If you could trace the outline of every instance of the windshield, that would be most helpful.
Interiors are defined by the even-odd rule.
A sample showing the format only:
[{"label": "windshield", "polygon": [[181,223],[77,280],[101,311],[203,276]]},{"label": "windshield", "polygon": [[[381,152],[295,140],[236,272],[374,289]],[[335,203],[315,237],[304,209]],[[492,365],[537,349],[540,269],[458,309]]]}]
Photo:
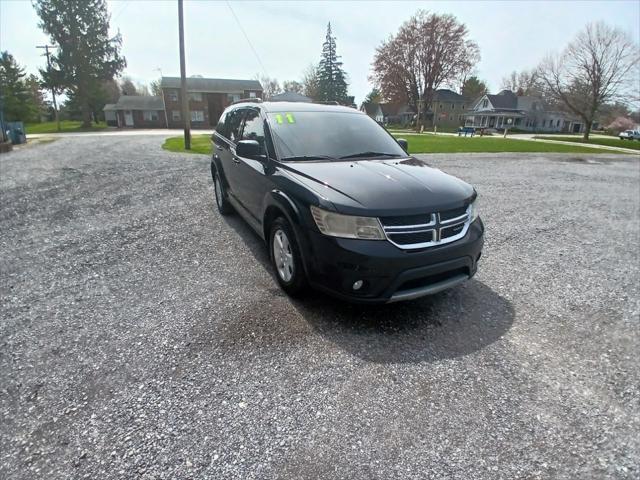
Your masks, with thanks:
[{"label": "windshield", "polygon": [[281,112],[269,113],[270,125],[274,142],[277,146],[282,160],[331,160],[344,158],[387,157],[399,157],[407,155],[391,136],[371,118],[364,114],[341,112],[316,112]]}]

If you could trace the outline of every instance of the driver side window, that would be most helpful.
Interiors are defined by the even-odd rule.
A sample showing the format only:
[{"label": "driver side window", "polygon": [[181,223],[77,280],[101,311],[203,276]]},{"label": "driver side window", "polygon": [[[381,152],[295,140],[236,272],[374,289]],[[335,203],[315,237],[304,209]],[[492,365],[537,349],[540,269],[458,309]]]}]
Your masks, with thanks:
[{"label": "driver side window", "polygon": [[244,116],[245,110],[241,109],[237,109],[232,111],[227,114],[225,124],[225,129],[227,134],[227,138],[236,144],[241,138],[240,137],[242,122]]},{"label": "driver side window", "polygon": [[266,153],[265,146],[264,122],[260,116],[259,111],[251,109],[247,111],[244,123],[244,127],[242,130],[242,140],[254,140],[258,142],[260,146],[260,154],[263,155]]}]

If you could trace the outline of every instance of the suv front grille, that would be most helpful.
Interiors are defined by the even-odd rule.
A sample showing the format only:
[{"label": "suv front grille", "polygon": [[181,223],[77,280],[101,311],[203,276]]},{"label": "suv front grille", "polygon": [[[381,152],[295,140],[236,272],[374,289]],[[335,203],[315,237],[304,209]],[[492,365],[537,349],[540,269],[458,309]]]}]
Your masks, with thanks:
[{"label": "suv front grille", "polygon": [[469,206],[435,213],[428,213],[420,215],[381,217],[380,221],[386,236],[390,242],[402,249],[420,249],[452,242],[464,236],[469,226],[471,210]]}]

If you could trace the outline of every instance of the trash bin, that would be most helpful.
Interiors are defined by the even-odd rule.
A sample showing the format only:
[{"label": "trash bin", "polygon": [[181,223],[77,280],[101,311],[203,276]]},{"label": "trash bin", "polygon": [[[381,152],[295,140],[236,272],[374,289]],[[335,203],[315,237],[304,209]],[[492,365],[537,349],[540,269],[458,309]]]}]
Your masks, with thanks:
[{"label": "trash bin", "polygon": [[23,122],[6,122],[5,126],[8,131],[8,136],[10,140],[14,145],[26,143],[26,137]]}]

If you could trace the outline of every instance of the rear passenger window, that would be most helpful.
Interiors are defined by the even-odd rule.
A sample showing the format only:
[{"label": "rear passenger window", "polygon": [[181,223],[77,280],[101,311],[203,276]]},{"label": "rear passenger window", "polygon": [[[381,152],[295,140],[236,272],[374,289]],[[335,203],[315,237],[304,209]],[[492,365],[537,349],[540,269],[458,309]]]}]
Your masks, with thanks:
[{"label": "rear passenger window", "polygon": [[252,109],[247,111],[247,114],[245,118],[244,128],[242,130],[242,140],[255,140],[260,144],[261,150],[260,154],[264,155],[266,151],[265,146],[265,142],[264,123],[257,110]]}]

